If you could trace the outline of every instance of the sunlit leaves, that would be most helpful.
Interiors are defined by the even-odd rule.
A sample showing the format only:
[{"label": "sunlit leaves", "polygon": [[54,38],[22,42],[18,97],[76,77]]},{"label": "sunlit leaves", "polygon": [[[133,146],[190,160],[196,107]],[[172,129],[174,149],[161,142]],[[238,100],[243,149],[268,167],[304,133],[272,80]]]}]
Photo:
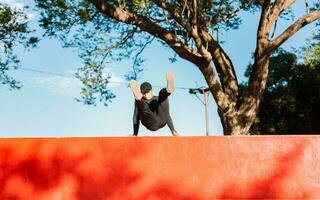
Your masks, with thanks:
[{"label": "sunlit leaves", "polygon": [[320,61],[320,33],[318,33],[314,35],[311,40],[308,41],[308,46],[303,49],[304,51],[305,61],[304,59],[304,64],[310,66],[310,67],[314,67],[318,65],[319,65]]},{"label": "sunlit leaves", "polygon": [[21,86],[21,84],[13,78],[8,75],[8,71],[11,69],[17,69],[19,65],[19,61],[18,57],[14,53],[14,48],[20,45],[27,49],[35,46],[39,39],[30,35],[32,31],[28,28],[28,17],[23,9],[13,8],[8,5],[4,3],[0,2],[0,84],[9,86],[10,89],[19,89]]},{"label": "sunlit leaves", "polygon": [[107,86],[111,77],[108,74],[104,73],[104,70],[102,66],[97,64],[97,63],[92,62],[83,67],[80,67],[76,75],[76,77],[80,79],[81,82],[82,80],[83,86],[81,90],[81,99],[77,99],[77,100],[89,105],[96,105],[97,101],[99,101],[105,105],[107,106],[115,96],[108,88]]}]

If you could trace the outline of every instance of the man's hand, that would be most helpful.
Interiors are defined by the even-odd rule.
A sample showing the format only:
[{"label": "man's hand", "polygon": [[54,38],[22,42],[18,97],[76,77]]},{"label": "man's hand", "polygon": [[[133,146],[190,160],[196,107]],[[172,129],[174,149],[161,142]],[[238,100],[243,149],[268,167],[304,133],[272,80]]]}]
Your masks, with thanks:
[{"label": "man's hand", "polygon": [[173,130],[172,133],[173,136],[179,136],[177,133],[177,131]]}]

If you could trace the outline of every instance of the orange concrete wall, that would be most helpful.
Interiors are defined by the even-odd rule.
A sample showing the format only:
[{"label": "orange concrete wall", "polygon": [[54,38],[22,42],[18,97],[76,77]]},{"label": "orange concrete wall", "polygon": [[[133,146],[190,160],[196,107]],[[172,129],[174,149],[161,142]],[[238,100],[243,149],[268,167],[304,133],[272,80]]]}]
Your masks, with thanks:
[{"label": "orange concrete wall", "polygon": [[320,136],[262,136],[260,137],[144,137],[110,138],[28,139],[0,139],[0,199],[35,200],[163,200],[209,200],[223,198],[311,198],[320,199]]}]

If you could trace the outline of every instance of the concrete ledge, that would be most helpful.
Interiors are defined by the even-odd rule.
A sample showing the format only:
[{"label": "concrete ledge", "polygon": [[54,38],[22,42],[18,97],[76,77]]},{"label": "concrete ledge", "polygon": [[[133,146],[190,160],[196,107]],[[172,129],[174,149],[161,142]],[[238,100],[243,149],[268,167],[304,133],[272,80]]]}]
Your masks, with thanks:
[{"label": "concrete ledge", "polygon": [[0,139],[0,199],[36,200],[104,200],[206,200],[226,198],[241,199],[258,198],[308,198],[320,199],[320,136],[251,136],[249,137],[148,137],[82,138],[64,138],[58,139],[42,138]]}]

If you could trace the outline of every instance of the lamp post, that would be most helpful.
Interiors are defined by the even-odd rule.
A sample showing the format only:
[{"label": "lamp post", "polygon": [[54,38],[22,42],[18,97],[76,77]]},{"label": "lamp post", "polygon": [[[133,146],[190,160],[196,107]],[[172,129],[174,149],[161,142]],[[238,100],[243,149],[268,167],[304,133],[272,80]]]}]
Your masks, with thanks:
[{"label": "lamp post", "polygon": [[[192,94],[193,94],[204,104],[205,108],[205,116],[206,132],[206,136],[209,136],[209,120],[208,111],[208,107],[209,101],[208,103],[209,93],[209,88],[206,88],[203,87],[199,88],[189,89],[189,93]],[[197,94],[199,93],[199,94],[203,94],[204,101],[203,102]]]}]

